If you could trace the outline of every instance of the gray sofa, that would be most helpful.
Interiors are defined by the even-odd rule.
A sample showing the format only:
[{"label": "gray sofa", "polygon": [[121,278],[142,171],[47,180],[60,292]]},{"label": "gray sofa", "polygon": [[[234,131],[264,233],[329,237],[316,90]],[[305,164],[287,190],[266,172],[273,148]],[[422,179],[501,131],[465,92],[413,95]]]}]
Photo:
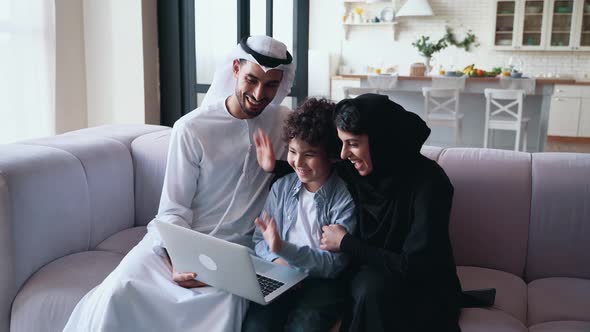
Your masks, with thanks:
[{"label": "gray sofa", "polygon": [[[118,125],[86,129],[52,137],[21,142],[0,147],[0,331],[59,331],[78,300],[107,275],[145,234],[145,226],[156,214],[163,178],[170,129],[166,127],[142,125]],[[445,170],[456,188],[450,228],[460,278],[464,289],[497,287],[496,306],[485,309],[464,309],[460,318],[463,332],[495,331],[568,332],[590,331],[590,155],[558,153],[522,153],[496,150],[424,147],[423,154],[437,161]]]}]

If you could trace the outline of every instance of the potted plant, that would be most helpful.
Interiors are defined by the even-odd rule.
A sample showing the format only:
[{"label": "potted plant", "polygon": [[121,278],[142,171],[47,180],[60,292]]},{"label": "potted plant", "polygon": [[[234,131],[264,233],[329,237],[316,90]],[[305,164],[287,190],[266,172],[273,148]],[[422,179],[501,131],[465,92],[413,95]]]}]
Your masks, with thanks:
[{"label": "potted plant", "polygon": [[457,40],[451,28],[447,26],[446,29],[446,34],[436,42],[430,41],[430,36],[422,36],[416,41],[412,45],[417,48],[419,52],[424,58],[428,74],[431,70],[430,65],[430,61],[433,54],[442,50],[450,45],[465,49],[466,51],[470,51],[471,47],[473,46],[477,47],[479,44],[475,35],[469,31],[464,39],[460,41]]},{"label": "potted plant", "polygon": [[421,36],[418,40],[411,44],[417,48],[420,54],[424,57],[424,61],[426,66],[426,72],[428,73],[431,71],[430,62],[433,54],[440,51],[448,46],[446,38],[442,38],[435,42],[430,41],[430,36]]}]

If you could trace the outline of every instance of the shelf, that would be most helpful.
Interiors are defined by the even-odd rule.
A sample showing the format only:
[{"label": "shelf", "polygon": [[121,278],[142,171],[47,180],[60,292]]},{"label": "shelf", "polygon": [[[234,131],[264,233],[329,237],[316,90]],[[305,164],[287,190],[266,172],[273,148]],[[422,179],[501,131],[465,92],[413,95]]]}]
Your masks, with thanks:
[{"label": "shelf", "polygon": [[544,14],[540,13],[525,13],[525,16],[541,16]]},{"label": "shelf", "polygon": [[505,16],[503,17],[510,16],[514,16],[514,14],[498,14],[495,16]]},{"label": "shelf", "polygon": [[538,34],[542,33],[542,31],[524,31],[525,34]]},{"label": "shelf", "polygon": [[496,34],[511,34],[514,32],[512,31],[496,31]]},{"label": "shelf", "polygon": [[393,21],[395,22],[390,22],[368,23],[343,23],[345,38],[347,41],[349,34],[351,26],[352,27],[359,27],[363,26],[368,27],[391,27],[392,31],[392,35],[394,42],[396,39],[396,31],[395,26],[396,26],[398,22]]}]

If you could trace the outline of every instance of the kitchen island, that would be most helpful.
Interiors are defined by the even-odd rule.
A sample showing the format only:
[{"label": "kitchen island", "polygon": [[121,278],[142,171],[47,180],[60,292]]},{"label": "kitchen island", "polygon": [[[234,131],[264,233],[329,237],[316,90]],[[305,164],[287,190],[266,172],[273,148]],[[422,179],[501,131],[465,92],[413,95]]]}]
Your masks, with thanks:
[{"label": "kitchen island", "polygon": [[[546,78],[540,78],[536,80],[534,92],[530,92],[525,96],[523,116],[530,118],[527,131],[528,138],[527,151],[532,152],[543,151],[546,141],[550,107],[555,85],[559,84],[576,85],[590,85],[590,82],[579,82],[572,79]],[[501,89],[500,78],[492,77],[467,77],[465,84],[465,89],[461,92],[459,109],[463,113],[462,146],[469,147],[483,147],[485,111],[485,102],[484,89],[489,88]],[[380,90],[379,93],[385,94],[408,110],[417,113],[424,118],[424,98],[422,94],[422,88],[431,86],[432,77],[404,76],[398,76],[395,87]],[[340,75],[332,77],[331,99],[337,101],[343,98],[343,87],[369,87],[369,75]],[[444,127],[433,127],[431,136],[427,144],[443,146],[454,146],[453,129]],[[504,131],[496,131],[492,147],[510,149],[514,144],[514,132]]]}]

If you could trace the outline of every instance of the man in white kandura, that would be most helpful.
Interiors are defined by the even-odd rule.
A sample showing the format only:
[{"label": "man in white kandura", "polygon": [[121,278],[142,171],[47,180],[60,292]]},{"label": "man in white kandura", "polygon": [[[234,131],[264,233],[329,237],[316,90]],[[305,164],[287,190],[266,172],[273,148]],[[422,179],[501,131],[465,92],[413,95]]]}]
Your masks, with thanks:
[{"label": "man in white kandura", "polygon": [[[172,131],[164,183],[158,214],[154,220],[176,224],[229,241],[252,246],[251,236],[256,218],[261,212],[267,196],[272,175],[265,173],[258,165],[252,136],[259,128],[270,134],[279,156],[284,157],[286,149],[280,138],[283,121],[290,109],[279,105],[289,92],[293,83],[295,68],[292,58],[284,44],[268,36],[253,36],[243,39],[216,71],[213,82],[201,106],[177,121]],[[73,311],[64,331],[239,331],[248,305],[247,300],[195,281],[195,273],[174,270],[153,221],[148,226],[148,233],[140,243],[130,251],[115,270],[98,286],[85,295]]]}]

